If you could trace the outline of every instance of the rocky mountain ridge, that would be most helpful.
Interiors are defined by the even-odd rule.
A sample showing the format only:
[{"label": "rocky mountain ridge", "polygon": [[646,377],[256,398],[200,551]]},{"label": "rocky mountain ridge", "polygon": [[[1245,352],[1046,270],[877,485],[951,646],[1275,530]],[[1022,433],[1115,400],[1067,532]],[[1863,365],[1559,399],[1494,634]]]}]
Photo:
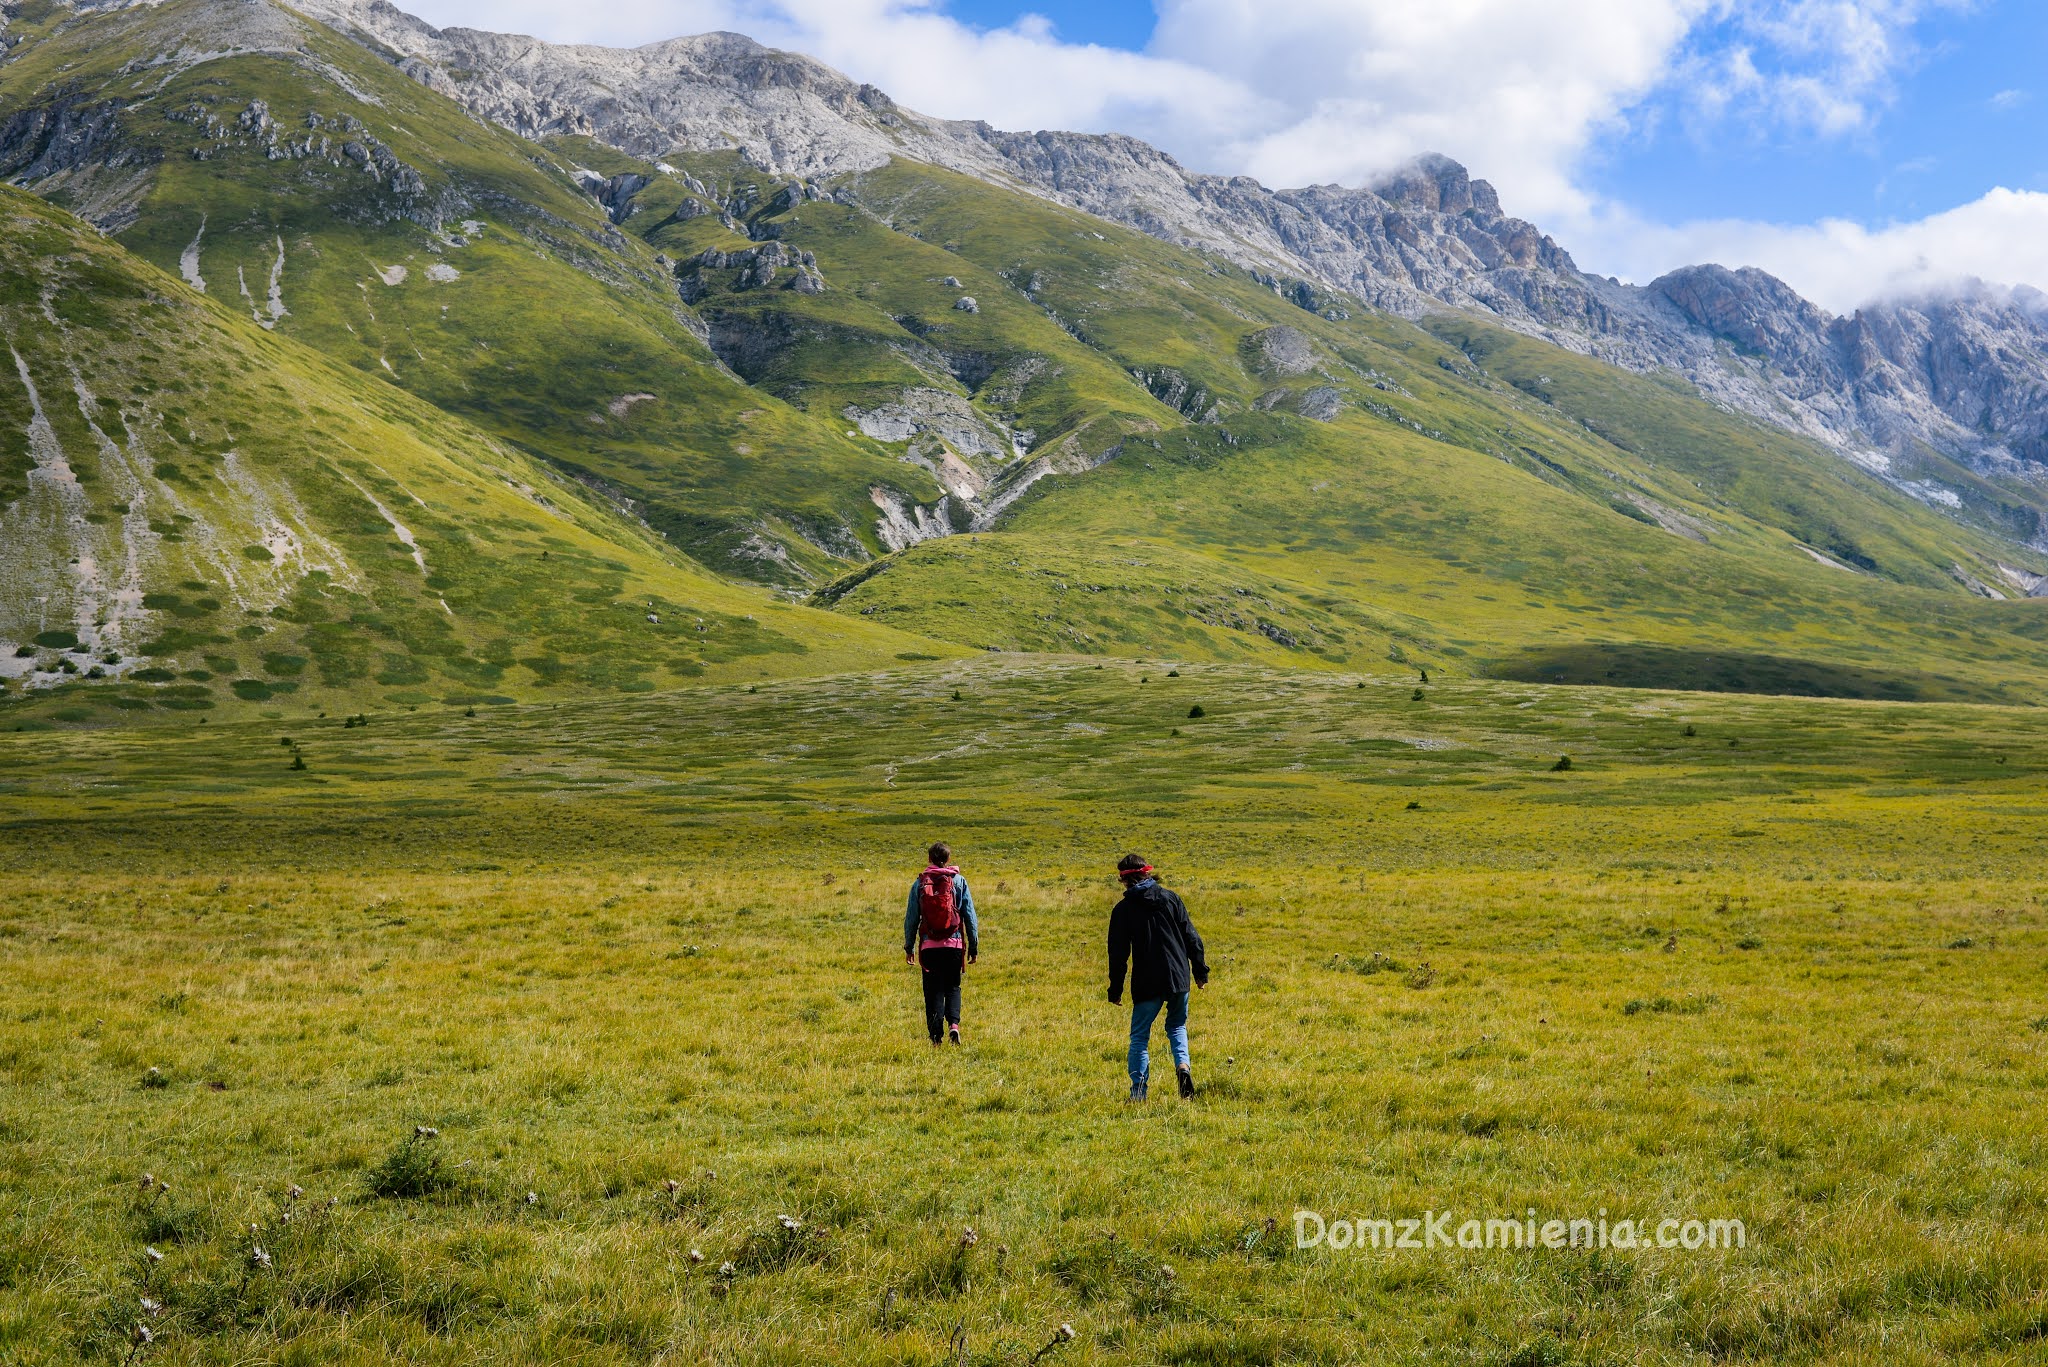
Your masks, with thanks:
[{"label": "rocky mountain ridge", "polygon": [[379,51],[415,79],[523,136],[584,135],[644,158],[685,150],[736,149],[768,175],[810,179],[873,169],[902,156],[1027,190],[1249,268],[1309,309],[1344,308],[1336,293],[1405,317],[1472,309],[1547,340],[1642,373],[1675,369],[1716,403],[1818,440],[1921,500],[2040,547],[2048,543],[2048,305],[2039,292],[1973,285],[1945,296],[1878,303],[1838,319],[1763,272],[1702,264],[1636,287],[1584,272],[1549,235],[1504,211],[1492,187],[1446,157],[1426,156],[1366,187],[1319,186],[1274,191],[1249,178],[1191,173],[1161,150],[1124,135],[999,131],[984,123],[927,118],[813,60],[720,32],[624,50],[566,45],[458,28],[437,30],[383,0],[307,0],[304,10]]}]

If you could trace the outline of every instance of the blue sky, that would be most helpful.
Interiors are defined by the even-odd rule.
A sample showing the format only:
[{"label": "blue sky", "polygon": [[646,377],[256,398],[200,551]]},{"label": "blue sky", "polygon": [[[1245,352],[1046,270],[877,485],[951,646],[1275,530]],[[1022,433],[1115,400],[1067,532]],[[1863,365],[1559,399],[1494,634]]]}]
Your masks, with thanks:
[{"label": "blue sky", "polygon": [[[1828,135],[1800,126],[1689,122],[1682,90],[1661,90],[1641,105],[1638,127],[1588,148],[1586,183],[1660,221],[1675,222],[1726,214],[1800,222],[1835,214],[1873,223],[1924,216],[1977,199],[1996,187],[2048,191],[2048,5],[2036,0],[2005,0],[1964,12],[1937,10],[1909,28],[1915,52],[1897,73],[1869,128]],[[1736,40],[1716,27],[1694,41],[1710,49]]]},{"label": "blue sky", "polygon": [[[1584,185],[1648,217],[1669,223],[1728,216],[1802,222],[1833,216],[1877,224],[1955,207],[1998,187],[2048,191],[2048,4],[2040,0],[2004,0],[1963,10],[1941,9],[1924,14],[1906,29],[1915,53],[1897,70],[1869,128],[1832,133],[1754,118],[1702,119],[1682,87],[1658,89],[1629,110],[1628,124],[1594,140],[1584,151]],[[1032,14],[1047,19],[1060,40],[1143,51],[1158,20],[1150,0],[1052,0],[1022,5],[1009,0],[952,0],[947,12],[977,30],[1003,29]],[[1688,46],[1711,57],[1745,43],[1737,24],[1703,24]],[[1474,167],[1476,175],[1497,174],[1497,168]]]},{"label": "blue sky", "polygon": [[1446,153],[1495,183],[1507,209],[1545,228],[1588,269],[1639,281],[1692,261],[1763,266],[1837,312],[1878,297],[1938,289],[1968,278],[2048,286],[2048,0],[1093,0],[610,0],[602,7],[560,0],[399,0],[428,21],[624,45],[723,28],[814,56],[932,116],[984,119],[998,127],[1130,133],[1164,147],[1191,170],[1253,176],[1277,188],[1313,183],[1363,184],[1425,150]]}]

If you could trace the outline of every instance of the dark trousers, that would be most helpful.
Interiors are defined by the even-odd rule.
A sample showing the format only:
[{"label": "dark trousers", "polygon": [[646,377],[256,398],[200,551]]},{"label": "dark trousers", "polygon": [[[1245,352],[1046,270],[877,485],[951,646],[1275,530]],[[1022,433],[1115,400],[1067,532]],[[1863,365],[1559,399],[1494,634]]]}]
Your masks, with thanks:
[{"label": "dark trousers", "polygon": [[921,949],[920,953],[926,1021],[929,1036],[933,1043],[941,1042],[947,1024],[958,1025],[961,1017],[961,983],[964,959],[964,949],[934,946]]}]

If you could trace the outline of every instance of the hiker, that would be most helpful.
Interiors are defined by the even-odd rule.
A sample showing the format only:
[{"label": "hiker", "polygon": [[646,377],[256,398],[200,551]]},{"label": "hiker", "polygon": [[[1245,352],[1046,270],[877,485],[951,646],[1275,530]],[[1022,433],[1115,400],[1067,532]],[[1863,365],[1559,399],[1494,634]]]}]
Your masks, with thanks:
[{"label": "hiker", "polygon": [[1149,1040],[1154,1022],[1165,1008],[1166,1032],[1174,1057],[1180,1097],[1189,1099],[1195,1094],[1186,1028],[1190,987],[1205,987],[1208,975],[1204,946],[1179,896],[1161,885],[1148,862],[1133,852],[1120,859],[1117,872],[1126,890],[1111,914],[1108,933],[1109,975],[1108,1001],[1113,1005],[1121,1003],[1128,961],[1132,1004],[1128,1065],[1132,1103],[1146,1100],[1148,1088]]},{"label": "hiker", "polygon": [[928,850],[928,865],[912,884],[904,921],[904,949],[907,963],[918,963],[922,970],[926,1022],[931,1044],[941,1046],[949,1037],[952,1044],[960,1045],[962,968],[978,958],[978,930],[972,897],[966,879],[951,863],[950,846],[939,841]]}]

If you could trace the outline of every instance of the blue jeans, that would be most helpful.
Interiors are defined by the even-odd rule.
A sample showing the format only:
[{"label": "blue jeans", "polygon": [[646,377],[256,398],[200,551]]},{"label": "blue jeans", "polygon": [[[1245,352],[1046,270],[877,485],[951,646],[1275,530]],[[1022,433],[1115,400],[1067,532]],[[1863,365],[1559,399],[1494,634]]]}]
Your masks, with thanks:
[{"label": "blue jeans", "polygon": [[1149,1040],[1154,1023],[1163,1006],[1166,1012],[1166,1033],[1177,1069],[1190,1066],[1187,1032],[1189,993],[1184,991],[1161,999],[1133,1002],[1132,1008],[1128,1064],[1129,1075],[1134,1085],[1146,1081],[1149,1071]]}]

